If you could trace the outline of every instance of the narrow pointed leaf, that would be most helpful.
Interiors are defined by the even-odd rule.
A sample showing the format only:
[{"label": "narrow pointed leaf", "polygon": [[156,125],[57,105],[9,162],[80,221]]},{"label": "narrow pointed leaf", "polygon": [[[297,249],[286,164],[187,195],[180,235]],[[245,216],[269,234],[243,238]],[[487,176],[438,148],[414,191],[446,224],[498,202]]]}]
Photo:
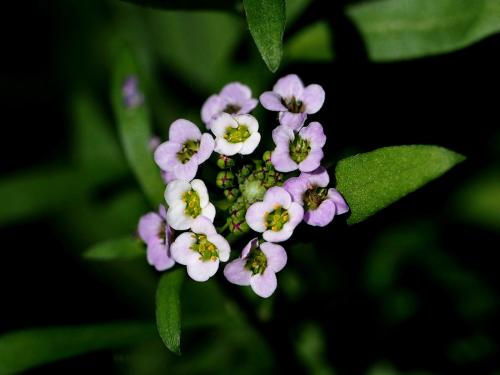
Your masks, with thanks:
[{"label": "narrow pointed leaf", "polygon": [[151,121],[149,111],[147,107],[147,96],[142,104],[136,103],[130,106],[127,106],[124,99],[124,84],[128,79],[133,78],[138,80],[138,91],[137,95],[141,95],[141,74],[132,54],[128,49],[123,48],[116,59],[112,84],[112,102],[122,144],[129,163],[139,183],[152,205],[156,207],[163,199],[163,193],[165,188],[160,176],[160,171],[154,162],[153,157],[153,153],[149,147],[149,142],[152,136],[151,129]]},{"label": "narrow pointed leaf", "polygon": [[365,41],[368,53],[372,60],[379,61],[386,61],[415,58],[443,53],[463,48],[492,34],[500,31],[500,0],[384,0],[367,2],[351,5],[346,12],[359,29]]},{"label": "narrow pointed leaf", "polygon": [[123,323],[115,323],[75,326],[66,326],[23,330],[9,333],[0,336],[0,374],[4,375],[15,374],[40,365],[98,350],[120,348],[154,337],[154,327],[148,323],[127,322]]},{"label": "narrow pointed leaf", "polygon": [[443,174],[455,165],[464,160],[463,156],[454,152],[438,146],[413,145],[409,146],[397,146],[378,149],[374,151],[357,155],[341,160],[336,167],[335,175],[337,183],[337,188],[343,195],[350,207],[350,216],[347,223],[352,224],[360,222]]},{"label": "narrow pointed leaf", "polygon": [[181,286],[185,276],[185,269],[177,269],[177,270],[166,272],[161,278],[158,284],[156,295],[156,319],[158,332],[167,348],[175,354],[180,355],[181,312],[180,295]]},{"label": "narrow pointed leaf", "polygon": [[89,260],[94,260],[98,261],[101,260],[130,259],[144,257],[145,253],[144,244],[139,239],[127,236],[122,238],[114,239],[97,244],[88,249],[83,255],[83,257]]},{"label": "narrow pointed leaf", "polygon": [[285,8],[285,0],[244,0],[243,2],[246,14],[247,22],[252,36],[263,59],[270,70],[274,72],[278,69],[282,55],[282,43],[285,26],[286,17]]}]

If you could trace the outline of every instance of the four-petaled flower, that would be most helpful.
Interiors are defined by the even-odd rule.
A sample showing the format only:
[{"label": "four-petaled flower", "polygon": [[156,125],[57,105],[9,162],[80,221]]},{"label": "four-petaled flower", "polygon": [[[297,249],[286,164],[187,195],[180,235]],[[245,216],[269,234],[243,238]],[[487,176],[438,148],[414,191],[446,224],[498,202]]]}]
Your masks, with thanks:
[{"label": "four-petaled flower", "polygon": [[202,121],[206,124],[208,130],[211,128],[211,121],[224,112],[230,114],[246,114],[251,112],[257,105],[258,101],[252,97],[251,91],[249,87],[237,82],[233,82],[224,86],[220,93],[210,96],[203,105],[201,112]]},{"label": "four-petaled flower", "polygon": [[173,122],[169,129],[169,140],[163,143],[157,147],[154,153],[154,158],[159,167],[168,173],[172,178],[190,181],[195,177],[198,169],[198,165],[202,163],[208,159],[214,150],[214,139],[210,134],[206,133],[202,134],[198,127],[190,121],[184,119],[180,119]]},{"label": "four-petaled flower", "polygon": [[279,111],[279,120],[281,125],[287,126],[294,130],[298,130],[304,123],[308,114],[314,114],[320,110],[325,100],[325,93],[322,87],[316,84],[312,84],[305,87],[299,77],[293,73],[278,80],[272,91],[263,93],[260,97],[260,101],[263,107],[272,111]]},{"label": "four-petaled flower", "polygon": [[269,242],[281,242],[290,238],[296,226],[302,221],[303,217],[304,211],[301,205],[293,201],[290,195],[283,187],[272,187],[265,193],[263,201],[252,204],[248,209],[245,216],[246,222],[254,231],[263,233],[263,238]]},{"label": "four-petaled flower", "polygon": [[217,233],[215,228],[209,219],[200,216],[192,222],[191,232],[185,232],[179,235],[171,246],[171,252],[173,257],[177,263],[187,266],[187,273],[194,281],[206,281],[217,272],[219,266],[219,262],[225,262],[229,259],[230,251],[230,247],[226,239]]},{"label": "four-petaled flower", "polygon": [[224,274],[228,281],[237,285],[247,286],[250,285],[253,291],[258,295],[264,298],[271,296],[277,287],[277,279],[275,274],[283,269],[287,261],[287,255],[285,250],[282,246],[268,242],[264,242],[260,244],[257,237],[248,243],[244,248],[240,257],[227,264],[224,269]]},{"label": "four-petaled flower", "polygon": [[301,173],[300,176],[291,178],[286,181],[283,187],[291,194],[293,201],[298,203],[304,207],[304,221],[310,225],[323,227],[330,223],[336,215],[344,214],[350,210],[345,200],[337,190],[332,188],[327,188],[330,181],[329,176],[325,168],[320,167],[311,173]]},{"label": "four-petaled flower", "polygon": [[169,207],[168,208],[166,216],[171,227],[176,230],[188,230],[198,216],[203,216],[213,223],[216,211],[214,206],[209,200],[207,189],[203,181],[198,179],[195,179],[190,182],[183,180],[174,180],[168,184],[165,193],[165,199]]},{"label": "four-petaled flower", "polygon": [[314,170],[320,166],[320,163],[324,155],[322,149],[326,142],[326,137],[323,131],[321,124],[317,122],[311,122],[308,126],[304,126],[299,132],[294,132],[291,128],[281,125],[274,129],[272,133],[272,137],[276,145],[276,147],[271,156],[271,161],[277,171],[284,172],[290,172],[298,169],[303,172],[309,172]]},{"label": "four-petaled flower", "polygon": [[233,116],[226,113],[223,113],[211,122],[211,130],[216,137],[215,142],[215,151],[224,155],[231,156],[238,153],[244,155],[252,153],[256,148],[260,142],[261,136],[258,131],[259,125],[257,121],[253,116],[246,114]]},{"label": "four-petaled flower", "polygon": [[173,258],[171,257],[170,248],[173,236],[173,230],[167,223],[165,207],[161,204],[158,213],[150,212],[142,216],[139,221],[138,228],[138,234],[147,246],[147,260],[149,264],[153,266],[159,271],[164,271],[174,266],[175,262]]}]

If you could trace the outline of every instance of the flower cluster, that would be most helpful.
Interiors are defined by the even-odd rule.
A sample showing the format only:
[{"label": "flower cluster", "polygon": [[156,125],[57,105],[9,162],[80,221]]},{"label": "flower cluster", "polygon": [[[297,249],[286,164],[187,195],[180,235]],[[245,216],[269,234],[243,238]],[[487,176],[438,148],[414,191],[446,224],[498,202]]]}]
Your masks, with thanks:
[{"label": "flower cluster", "polygon": [[[197,125],[185,119],[177,120],[170,125],[168,140],[162,143],[154,138],[149,146],[154,149],[154,159],[160,170],[166,184],[165,199],[158,212],[151,212],[141,217],[138,228],[139,236],[147,245],[147,261],[159,271],[167,270],[177,263],[186,266],[188,275],[196,281],[205,281],[217,273],[220,262],[227,262],[231,257],[231,248],[225,234],[235,237],[257,232],[238,255],[224,267],[224,276],[232,283],[251,287],[256,294],[265,298],[273,294],[277,286],[276,274],[286,266],[287,254],[281,243],[291,238],[295,229],[302,221],[309,225],[323,227],[330,223],[336,215],[346,213],[350,208],[337,190],[328,187],[330,180],[327,170],[321,166],[326,138],[320,122],[307,122],[308,116],[318,112],[324,104],[325,94],[321,86],[314,84],[305,87],[298,76],[292,74],[278,80],[272,91],[263,93],[260,97],[261,106],[271,111],[277,111],[279,124],[271,133],[276,148],[264,152],[260,158],[250,158],[257,150],[261,140],[258,121],[251,113],[257,106],[258,100],[252,97],[251,89],[240,83],[229,83],[217,94],[210,96],[202,106],[201,117],[207,131],[203,133]],[[196,177],[202,164],[211,158],[214,152],[220,156],[212,157],[219,170],[214,181],[219,190],[209,192],[204,181]],[[211,202],[210,197],[221,197]]]}]

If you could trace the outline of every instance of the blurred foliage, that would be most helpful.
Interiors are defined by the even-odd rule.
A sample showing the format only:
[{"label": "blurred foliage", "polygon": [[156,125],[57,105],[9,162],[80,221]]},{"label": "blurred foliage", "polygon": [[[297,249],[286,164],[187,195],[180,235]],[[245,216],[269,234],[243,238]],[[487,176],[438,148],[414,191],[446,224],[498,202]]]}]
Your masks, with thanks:
[{"label": "blurred foliage", "polygon": [[[342,334],[342,298],[366,298],[380,314],[368,322],[382,325],[384,338],[395,330],[405,331],[427,311],[443,306],[442,299],[451,298],[454,311],[443,311],[459,320],[438,353],[459,367],[493,360],[498,354],[498,345],[486,327],[498,313],[498,296],[488,279],[453,251],[453,244],[447,243],[452,236],[434,212],[422,218],[381,216],[361,225],[362,229],[344,228],[341,222],[328,231],[328,241],[343,239],[353,248],[324,251],[322,239],[302,232],[302,241],[290,245],[290,263],[280,276],[280,290],[272,300],[264,301],[232,285],[222,288],[218,279],[201,284],[186,280],[182,287],[157,286],[158,276],[139,254],[134,234],[137,218],[160,200],[163,189],[147,143],[154,133],[164,138],[171,122],[181,116],[200,124],[199,109],[204,99],[234,79],[248,84],[256,95],[277,79],[265,67],[247,29],[241,1],[207,1],[133,0],[136,4],[175,9],[164,11],[111,0],[105,1],[61,1],[56,5],[62,22],[56,67],[65,90],[66,120],[72,131],[65,159],[0,177],[0,225],[15,228],[48,216],[66,249],[74,255],[85,253],[85,269],[130,309],[130,314],[153,321],[155,293],[165,296],[158,308],[161,319],[181,301],[182,322],[163,322],[161,330],[174,325],[174,337],[182,325],[182,358],[168,353],[160,340],[151,337],[152,325],[117,323],[20,331],[0,336],[0,373],[13,373],[54,360],[101,349],[113,349],[117,371],[124,374],[195,373],[242,374],[269,373],[281,365],[315,374],[335,374],[342,373],[341,345],[335,342],[350,337]],[[476,1],[456,0],[383,0],[352,3],[342,10],[360,33],[372,61],[391,61],[433,55],[461,48],[498,31],[499,3],[495,0]],[[336,42],[342,37],[325,4],[319,1],[292,0],[286,1],[286,26],[283,43],[282,71],[299,67],[306,71],[316,66],[301,63],[326,64],[339,57]],[[382,184],[374,183],[371,162],[362,163],[352,187],[365,180],[363,196],[377,202],[378,207],[358,206],[357,197],[348,197],[354,210],[350,222],[360,221],[447,170],[461,158],[439,149],[444,155],[407,155],[406,164],[414,167],[411,172],[400,166],[400,158],[384,160]],[[500,189],[496,163],[476,174],[453,192],[449,204],[453,225],[472,224],[486,233],[500,231]],[[374,352],[361,365],[369,375],[432,374],[416,363],[401,367],[396,355],[388,359],[374,358]],[[125,77],[129,74],[138,75],[147,106],[127,111],[122,108],[121,86]],[[351,262],[365,267],[356,275],[345,275],[348,252],[357,260]],[[374,225],[375,237],[359,238],[365,225]],[[500,155],[500,144],[492,143],[492,154]],[[417,285],[408,282],[407,275],[416,273]],[[166,340],[177,352],[177,337]],[[334,155],[334,161],[347,154],[345,148]],[[391,177],[409,184],[403,190]],[[224,13],[199,10],[209,8],[225,9]],[[341,191],[345,183],[340,173],[338,180]],[[380,195],[392,194],[379,205]],[[234,238],[236,248],[242,247],[241,239]],[[270,67],[277,67],[277,53]],[[433,171],[432,176],[414,171]],[[429,283],[427,290],[417,282]],[[350,150],[360,150],[353,143]]]}]

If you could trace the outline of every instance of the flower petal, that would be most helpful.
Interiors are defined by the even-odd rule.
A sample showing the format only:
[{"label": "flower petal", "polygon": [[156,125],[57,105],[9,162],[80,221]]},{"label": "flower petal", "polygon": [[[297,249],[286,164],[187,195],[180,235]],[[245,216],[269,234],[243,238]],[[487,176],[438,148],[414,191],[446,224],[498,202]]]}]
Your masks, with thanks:
[{"label": "flower petal", "polygon": [[241,109],[236,113],[240,114],[244,114],[249,113],[257,106],[258,102],[256,99],[247,99],[247,100],[239,104],[243,105],[241,107]]},{"label": "flower petal", "polygon": [[177,204],[182,201],[183,196],[187,191],[191,190],[191,184],[185,180],[181,180],[177,179],[169,183],[166,188],[165,193],[165,199],[168,205],[171,206]]},{"label": "flower petal", "polygon": [[282,270],[287,262],[287,254],[285,250],[282,246],[269,242],[265,242],[260,245],[260,248],[265,255],[267,259],[267,266],[274,272],[278,272]]},{"label": "flower petal", "polygon": [[207,189],[205,183],[200,179],[194,179],[193,181],[192,179],[190,186],[198,195],[200,203],[201,208],[207,206],[209,202],[209,198]]},{"label": "flower petal", "polygon": [[222,113],[214,119],[210,124],[210,129],[216,137],[222,137],[226,134],[226,129],[230,127],[237,128],[238,124],[234,118],[230,114]]},{"label": "flower petal", "polygon": [[198,164],[200,164],[206,161],[210,156],[214,150],[215,144],[214,138],[209,134],[205,133],[201,136],[199,148],[198,152],[192,157],[196,159],[196,160]]},{"label": "flower petal", "polygon": [[309,210],[305,212],[304,217],[304,221],[308,224],[312,226],[318,226],[323,227],[329,224],[333,219],[336,213],[336,206],[332,199],[327,199],[321,203],[315,210]]},{"label": "flower petal", "polygon": [[260,102],[262,106],[268,110],[273,111],[287,111],[287,108],[283,105],[282,100],[282,98],[277,94],[273,92],[269,91],[270,92],[264,92],[260,97]]},{"label": "flower petal", "polygon": [[302,205],[303,203],[303,196],[308,188],[308,180],[302,175],[302,176],[289,178],[284,184],[283,187],[289,192],[292,197],[293,201],[298,203]]},{"label": "flower petal", "polygon": [[246,258],[252,249],[258,247],[259,243],[259,241],[257,237],[255,238],[254,238],[247,243],[243,249],[240,256],[242,258]]},{"label": "flower petal", "polygon": [[254,133],[248,138],[244,141],[241,150],[238,152],[243,155],[247,155],[253,153],[260,143],[261,137],[260,133],[256,132],[257,133]]},{"label": "flower petal", "polygon": [[178,119],[171,124],[169,130],[169,140],[178,143],[182,145],[189,140],[199,140],[201,137],[201,132],[199,128],[195,124],[190,121],[183,119]]},{"label": "flower petal", "polygon": [[283,98],[290,99],[294,97],[298,99],[302,98],[304,87],[302,82],[298,76],[294,74],[291,74],[279,79],[273,88],[273,91],[279,95]]},{"label": "flower petal", "polygon": [[305,106],[305,109],[308,114],[313,114],[319,111],[324,104],[325,96],[325,92],[321,86],[316,84],[312,84],[307,86],[304,90],[302,100]]},{"label": "flower petal", "polygon": [[303,172],[300,177],[305,179],[310,187],[325,187],[329,185],[330,179],[327,170],[323,167],[321,166],[311,172]]},{"label": "flower petal", "polygon": [[219,259],[221,262],[225,262],[229,259],[230,253],[230,246],[227,240],[222,236],[216,233],[215,234],[211,234],[207,236],[207,240],[216,246],[218,250],[219,255]]},{"label": "flower petal", "polygon": [[283,228],[279,231],[266,230],[263,234],[263,238],[267,241],[276,243],[277,242],[281,242],[285,241],[289,239],[293,233],[293,229],[288,224],[285,224]]},{"label": "flower petal", "polygon": [[201,112],[201,116],[203,121],[206,125],[209,130],[210,128],[210,123],[213,118],[220,113],[221,113],[225,106],[225,102],[222,98],[217,95],[211,95],[205,102],[202,107]]},{"label": "flower petal", "polygon": [[256,202],[249,207],[246,212],[245,219],[247,223],[254,231],[259,232],[263,232],[266,230],[266,226],[264,218],[266,205],[261,202]]},{"label": "flower petal", "polygon": [[193,280],[201,282],[206,281],[216,273],[218,269],[219,265],[219,260],[212,261],[212,260],[207,261],[203,261],[198,258],[190,261],[187,265],[187,273]]},{"label": "flower petal", "polygon": [[276,289],[277,285],[277,280],[276,276],[274,272],[268,268],[264,272],[263,274],[259,274],[255,275],[251,278],[250,283],[252,289],[255,293],[261,297],[266,298],[272,295]]},{"label": "flower petal", "polygon": [[275,169],[280,172],[290,172],[295,170],[299,167],[297,163],[291,159],[288,148],[287,149],[281,148],[283,147],[278,147],[272,152],[271,157],[271,161]]},{"label": "flower petal", "polygon": [[279,117],[279,121],[282,126],[286,126],[294,130],[299,130],[304,124],[307,118],[307,114],[305,113],[306,112],[302,113],[280,112]]},{"label": "flower petal", "polygon": [[286,209],[291,205],[292,201],[291,195],[282,187],[275,186],[268,189],[264,196],[264,201],[275,209],[278,205]]},{"label": "flower petal", "polygon": [[161,216],[154,212],[149,212],[141,217],[139,221],[138,228],[138,232],[141,239],[146,243],[153,238],[157,238],[164,224],[163,219]]},{"label": "flower petal", "polygon": [[343,214],[349,211],[349,207],[347,203],[340,193],[335,189],[331,188],[328,191],[328,198],[334,201],[334,202],[336,206],[336,214],[339,215]]},{"label": "flower petal", "polygon": [[190,228],[193,218],[185,214],[185,209],[186,205],[183,201],[174,205],[169,206],[167,213],[167,220],[169,224],[173,229],[178,230],[186,230]]},{"label": "flower petal", "polygon": [[215,228],[211,221],[207,218],[203,216],[199,216],[192,222],[191,227],[191,229],[194,233],[199,234],[212,235],[217,233]]},{"label": "flower petal", "polygon": [[258,121],[257,121],[255,117],[249,114],[240,114],[242,115],[237,115],[234,117],[238,124],[247,126],[248,129],[250,133],[254,133],[258,131],[259,127]]},{"label": "flower petal", "polygon": [[300,163],[299,164],[299,170],[303,172],[309,172],[313,171],[319,167],[324,155],[322,149],[318,149],[316,150],[311,150],[305,160],[304,160]]},{"label": "flower petal", "polygon": [[177,156],[177,154],[182,148],[181,144],[174,142],[168,141],[159,145],[156,149],[154,153],[154,159],[157,165],[163,170],[167,171],[171,171],[174,167],[180,163],[180,161]]},{"label": "flower petal", "polygon": [[324,146],[326,142],[326,136],[323,129],[322,125],[318,122],[311,122],[309,125],[302,128],[299,133],[301,138],[309,140],[311,143],[311,147],[313,150]]},{"label": "flower petal", "polygon": [[299,204],[295,202],[292,202],[288,208],[289,220],[285,225],[286,226],[288,225],[291,226],[293,230],[302,220],[304,215],[304,211],[303,207]]},{"label": "flower petal", "polygon": [[147,248],[147,260],[150,265],[154,266],[156,270],[161,271],[167,270],[175,265],[175,260],[171,257],[169,255],[167,247],[160,239],[149,241]]},{"label": "flower petal", "polygon": [[252,272],[245,268],[246,260],[239,258],[231,262],[226,265],[224,269],[224,275],[228,281],[232,283],[237,285],[246,286],[250,285],[250,281],[252,276]]},{"label": "flower petal", "polygon": [[238,82],[233,82],[225,85],[221,91],[219,95],[223,98],[230,102],[239,103],[243,102],[251,97],[251,91],[249,87]]},{"label": "flower petal", "polygon": [[202,210],[201,215],[207,218],[211,221],[213,222],[214,218],[215,218],[216,212],[215,206],[211,203],[208,204],[208,205],[202,208]]},{"label": "flower petal", "polygon": [[172,244],[170,248],[171,255],[174,260],[179,264],[186,265],[194,259],[199,257],[199,254],[195,251],[190,248],[195,243],[195,238],[191,232],[185,232],[180,234]]},{"label": "flower petal", "polygon": [[175,180],[176,178],[172,171],[167,171],[161,170],[160,174],[165,184],[167,184]]},{"label": "flower petal", "polygon": [[229,142],[225,139],[221,137],[217,137],[215,141],[215,146],[214,150],[218,153],[224,155],[231,156],[237,154],[241,150],[243,146],[243,142],[235,143],[231,143]]},{"label": "flower petal", "polygon": [[172,171],[176,179],[184,180],[186,181],[190,181],[195,177],[198,170],[198,165],[197,160],[193,157],[191,157],[191,159],[185,163],[180,163],[175,166]]},{"label": "flower petal", "polygon": [[277,126],[272,132],[272,138],[276,146],[281,148],[288,149],[291,142],[295,139],[295,135],[292,129],[288,127],[284,126]]}]

